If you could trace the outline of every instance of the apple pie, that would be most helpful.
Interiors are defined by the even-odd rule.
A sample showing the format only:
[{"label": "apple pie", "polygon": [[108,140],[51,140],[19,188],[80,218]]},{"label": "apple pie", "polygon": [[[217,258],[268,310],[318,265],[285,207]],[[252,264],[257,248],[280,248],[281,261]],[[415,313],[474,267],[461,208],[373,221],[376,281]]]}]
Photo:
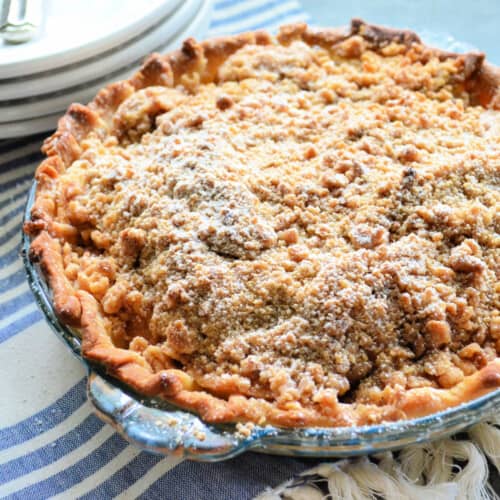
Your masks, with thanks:
[{"label": "apple pie", "polygon": [[25,230],[32,238],[30,258],[40,264],[52,291],[54,308],[61,320],[81,335],[82,354],[141,395],[162,398],[200,415],[206,422],[248,422],[286,426],[351,426],[419,417],[458,405],[500,387],[500,234],[500,70],[486,63],[483,53],[452,54],[425,46],[413,32],[383,28],[355,20],[347,28],[317,29],[301,24],[283,26],[275,36],[260,31],[204,41],[186,40],[180,50],[166,55],[152,54],[132,79],[107,86],[88,105],[72,104],[53,135],[43,145],[46,158],[36,171],[36,198]]}]

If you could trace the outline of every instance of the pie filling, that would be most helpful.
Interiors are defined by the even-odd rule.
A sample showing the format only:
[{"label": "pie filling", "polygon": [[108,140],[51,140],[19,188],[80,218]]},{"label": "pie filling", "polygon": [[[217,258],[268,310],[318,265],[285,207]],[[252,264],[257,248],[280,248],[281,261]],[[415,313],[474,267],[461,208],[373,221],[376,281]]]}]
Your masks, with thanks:
[{"label": "pie filling", "polygon": [[[245,45],[234,53],[218,68],[216,83],[184,82],[174,87],[150,86],[133,93],[115,110],[113,132],[103,140],[93,135],[81,142],[82,154],[53,182],[54,226],[61,242],[64,275],[74,290],[84,290],[96,299],[103,327],[114,347],[137,353],[138,363],[152,374],[172,369],[190,376],[192,391],[208,393],[225,402],[238,395],[245,405],[256,399],[282,412],[312,411],[328,420],[342,406],[373,408],[391,404],[398,395],[417,388],[451,389],[496,359],[500,346],[499,287],[500,113],[473,104],[463,86],[463,59],[440,58],[421,45],[389,44],[378,50],[356,35],[328,50],[296,41],[286,45]],[[264,422],[266,417],[245,415],[247,419]],[[405,418],[403,410],[395,416],[379,418]]]}]

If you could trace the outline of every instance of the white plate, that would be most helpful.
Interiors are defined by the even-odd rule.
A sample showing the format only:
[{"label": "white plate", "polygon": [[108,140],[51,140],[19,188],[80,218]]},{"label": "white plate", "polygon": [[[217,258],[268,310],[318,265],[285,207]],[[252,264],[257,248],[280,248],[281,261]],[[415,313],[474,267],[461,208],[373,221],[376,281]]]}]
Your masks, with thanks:
[{"label": "white plate", "polygon": [[48,70],[88,58],[117,46],[147,29],[172,8],[176,0],[150,0],[146,1],[130,0],[87,0],[83,1],[47,0],[44,5],[43,24],[38,35],[30,42],[18,45],[9,45],[0,43],[0,78],[9,78]]},{"label": "white plate", "polygon": [[[63,92],[67,89],[77,86],[84,86],[124,67],[133,63],[152,51],[163,43],[174,33],[186,26],[196,13],[197,2],[193,0],[175,0],[174,5],[183,3],[174,13],[167,14],[161,21],[144,33],[123,45],[106,54],[96,56],[85,62],[72,64],[55,70],[24,77],[0,81],[0,109],[3,101],[15,99],[18,105],[23,103],[17,99],[40,96],[36,99],[52,93]],[[20,116],[12,119],[19,119],[24,117]]]},{"label": "white plate", "polygon": [[[70,100],[58,111],[50,114],[46,116],[42,116],[4,123],[0,123],[0,140],[15,137],[33,134],[44,131],[49,131],[55,129],[58,120],[64,113],[69,103],[74,102]],[[207,32],[210,20],[210,16],[213,0],[203,0],[203,4],[200,8],[197,15],[187,27],[179,33],[164,46],[158,48],[157,51],[164,53],[180,47],[183,40],[189,37],[194,37],[201,40]],[[93,98],[99,88],[106,84],[106,82],[118,80],[119,78],[108,78],[96,89],[89,90],[89,95],[81,102],[87,102]],[[125,78],[131,75],[137,68],[137,67],[125,71],[121,78]]]},{"label": "white plate", "polygon": [[[165,13],[164,17],[157,23],[144,32],[109,51],[86,60],[36,74],[0,80],[0,101],[25,98],[50,93],[74,86],[90,80],[94,80],[99,77],[123,67],[127,62],[136,60],[140,56],[149,51],[149,47],[154,47],[158,45],[158,40],[161,36],[165,37],[166,24],[167,19],[172,18],[172,27],[175,21],[180,23],[180,3],[190,3],[183,0],[172,0],[171,4],[172,10]],[[172,12],[174,8],[179,8],[176,12]]]},{"label": "white plate", "polygon": [[[2,123],[47,115],[58,109],[64,109],[72,102],[87,102],[106,82],[119,80],[129,76],[134,69],[140,64],[146,55],[163,48],[173,36],[177,39],[177,33],[186,31],[205,5],[204,0],[185,0],[183,6],[173,16],[168,18],[165,24],[157,27],[151,35],[150,43],[146,46],[142,45],[142,41],[137,43],[137,47],[123,51],[124,63],[117,70],[100,75],[89,82],[84,82],[75,87],[66,89],[50,94],[32,97],[25,99],[0,102],[0,123]],[[103,66],[106,67],[106,63],[102,62]]]}]

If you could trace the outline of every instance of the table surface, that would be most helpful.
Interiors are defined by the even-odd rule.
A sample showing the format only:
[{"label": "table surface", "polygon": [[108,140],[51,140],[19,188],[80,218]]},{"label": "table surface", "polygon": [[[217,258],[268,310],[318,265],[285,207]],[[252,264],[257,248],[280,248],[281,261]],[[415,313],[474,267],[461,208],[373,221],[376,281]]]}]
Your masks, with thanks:
[{"label": "table surface", "polygon": [[438,33],[451,36],[455,39],[465,43],[478,50],[486,53],[489,60],[495,64],[500,65],[500,45],[498,41],[498,29],[500,18],[500,2],[496,0],[477,0],[473,2],[465,0],[354,0],[347,1],[330,0],[301,0],[306,11],[310,13],[314,20],[325,26],[336,26],[347,24],[352,17],[360,17],[369,22],[401,28],[410,28],[422,35]]}]

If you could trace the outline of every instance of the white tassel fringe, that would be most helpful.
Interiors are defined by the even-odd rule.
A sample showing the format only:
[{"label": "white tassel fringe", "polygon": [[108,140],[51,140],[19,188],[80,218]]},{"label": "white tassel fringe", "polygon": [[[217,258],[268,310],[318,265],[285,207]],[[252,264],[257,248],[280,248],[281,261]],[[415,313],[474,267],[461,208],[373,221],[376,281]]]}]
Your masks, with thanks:
[{"label": "white tassel fringe", "polygon": [[[494,425],[500,425],[500,416],[487,423],[477,424],[468,431],[471,440],[446,439],[431,443],[412,445],[396,453],[388,452],[369,457],[347,459],[321,464],[286,482],[274,489],[267,489],[254,500],[374,500],[378,498],[389,500],[500,500],[488,483],[488,459],[496,469],[500,471],[500,429]],[[322,490],[317,486],[322,483]]]}]

